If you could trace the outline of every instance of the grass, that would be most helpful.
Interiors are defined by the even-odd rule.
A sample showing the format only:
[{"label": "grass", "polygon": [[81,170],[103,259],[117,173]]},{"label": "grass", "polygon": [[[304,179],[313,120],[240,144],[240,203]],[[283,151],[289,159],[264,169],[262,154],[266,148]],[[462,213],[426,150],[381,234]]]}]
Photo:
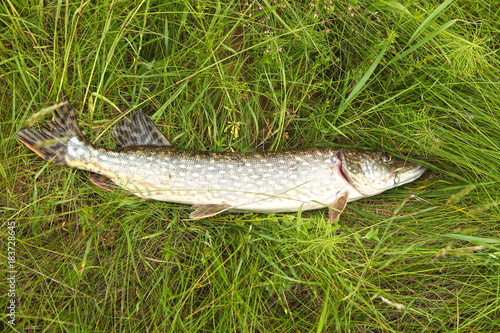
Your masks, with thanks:
[{"label": "grass", "polygon": [[[1,197],[2,271],[8,276],[8,222],[16,222],[16,323],[10,326],[5,311],[0,328],[21,332],[69,331],[262,332],[343,332],[419,331],[496,332],[500,324],[500,162],[499,7],[481,1],[379,2],[287,2],[282,0],[254,2],[142,2],[1,2],[0,7],[0,81]],[[174,144],[185,149],[223,151],[258,151],[317,146],[353,147],[388,151],[398,156],[407,152],[430,169],[421,179],[396,190],[349,204],[338,225],[329,225],[326,210],[291,214],[230,214],[197,221],[188,220],[188,206],[126,198],[94,187],[84,172],[46,163],[15,140],[15,134],[30,115],[56,102],[63,93],[73,102],[85,136],[98,146],[113,147],[110,127],[126,112],[142,107]],[[3,295],[8,292],[8,281],[2,278]],[[10,297],[2,297],[0,303],[5,310]]]}]

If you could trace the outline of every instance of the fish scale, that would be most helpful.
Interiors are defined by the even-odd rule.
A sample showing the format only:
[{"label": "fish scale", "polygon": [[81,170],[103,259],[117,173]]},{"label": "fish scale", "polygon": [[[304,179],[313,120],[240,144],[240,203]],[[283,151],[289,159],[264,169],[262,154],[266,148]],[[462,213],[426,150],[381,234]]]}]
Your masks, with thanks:
[{"label": "fish scale", "polygon": [[338,150],[331,148],[317,148],[261,153],[220,153],[187,151],[171,147],[139,146],[123,152],[110,151],[92,147],[86,143],[72,138],[68,143],[65,159],[67,166],[75,167],[104,175],[132,193],[143,198],[188,204],[209,205],[230,204],[233,210],[238,209],[265,212],[278,212],[314,209],[321,204],[328,205],[327,200],[349,184],[345,181],[336,179],[332,169],[335,164]]},{"label": "fish scale", "polygon": [[425,172],[425,168],[410,162],[396,159],[386,153],[327,147],[307,148],[293,150],[251,153],[239,153],[192,151],[175,148],[141,110],[116,125],[113,130],[118,147],[116,151],[95,147],[88,143],[81,134],[73,111],[67,100],[53,106],[55,120],[49,123],[51,129],[25,129],[17,132],[17,138],[44,159],[91,172],[90,178],[93,183],[107,190],[121,189],[142,198],[192,205],[195,211],[190,214],[190,218],[203,218],[226,212],[248,211],[257,212],[287,212],[328,207],[331,222],[336,221],[348,202],[378,194],[386,190],[415,180]]}]

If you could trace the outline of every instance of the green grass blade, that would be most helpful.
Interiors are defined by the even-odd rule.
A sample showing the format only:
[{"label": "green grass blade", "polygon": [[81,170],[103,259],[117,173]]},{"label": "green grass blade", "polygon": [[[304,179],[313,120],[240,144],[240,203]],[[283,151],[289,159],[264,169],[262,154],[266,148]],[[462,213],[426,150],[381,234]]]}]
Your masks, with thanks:
[{"label": "green grass blade", "polygon": [[396,62],[405,57],[412,52],[413,52],[422,46],[441,33],[454,24],[455,24],[456,20],[451,20],[439,28],[435,30],[428,35],[417,43],[402,53],[391,59],[390,63],[392,63]]},{"label": "green grass blade", "polygon": [[362,90],[381,61],[388,47],[394,39],[395,35],[391,35],[387,40],[385,45],[379,53],[377,57],[375,58],[370,66],[366,71],[361,78],[356,84],[348,96],[341,104],[337,112],[338,115],[341,115],[346,109],[351,102]]},{"label": "green grass blade", "polygon": [[440,14],[444,11],[446,7],[454,1],[455,0],[446,0],[438,6],[422,23],[414,33],[411,37],[407,44],[409,44],[416,38],[417,38],[424,29]]}]

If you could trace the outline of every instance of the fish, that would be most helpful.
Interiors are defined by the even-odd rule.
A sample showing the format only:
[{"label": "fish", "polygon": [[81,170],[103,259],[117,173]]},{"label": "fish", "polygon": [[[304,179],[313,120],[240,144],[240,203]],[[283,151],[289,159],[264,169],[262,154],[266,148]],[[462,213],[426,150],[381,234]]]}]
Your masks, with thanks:
[{"label": "fish", "polygon": [[425,167],[412,162],[396,158],[385,152],[329,147],[317,147],[288,150],[244,153],[183,150],[174,146],[141,110],[123,119],[111,128],[118,148],[114,150],[96,147],[88,142],[81,133],[75,113],[69,102],[66,98],[50,108],[53,112],[53,120],[47,122],[48,127],[21,129],[16,135],[18,140],[45,160],[90,172],[90,180],[97,186],[109,191],[121,191],[141,198],[190,205],[193,210],[188,217],[192,219],[206,218],[222,213],[247,212],[272,213],[294,212],[328,208],[330,222],[335,223],[349,202],[376,195],[393,188],[414,181],[426,171]]}]

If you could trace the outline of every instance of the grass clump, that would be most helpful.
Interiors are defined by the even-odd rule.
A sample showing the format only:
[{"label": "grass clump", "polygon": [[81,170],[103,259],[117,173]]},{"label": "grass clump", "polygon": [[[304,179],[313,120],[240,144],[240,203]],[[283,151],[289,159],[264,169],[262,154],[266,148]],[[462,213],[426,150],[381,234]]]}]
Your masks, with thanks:
[{"label": "grass clump", "polygon": [[[54,2],[25,5],[8,2],[0,4],[0,126],[2,237],[8,239],[8,222],[16,223],[16,324],[11,326],[5,313],[0,327],[23,331],[164,331],[168,332],[359,331],[494,331],[500,322],[499,283],[499,207],[500,156],[498,26],[497,7],[481,2],[452,1],[417,3],[322,1],[294,3],[279,0],[242,3],[198,2]],[[431,169],[420,180],[384,194],[349,204],[338,225],[328,225],[325,210],[293,214],[229,214],[195,222],[188,220],[186,206],[128,198],[93,187],[85,173],[44,162],[19,144],[13,136],[32,114],[55,103],[63,93],[68,96],[76,108],[83,133],[95,145],[113,147],[109,129],[124,113],[142,107],[174,144],[185,149],[224,151],[263,151],[320,145],[385,150],[397,155],[407,154]],[[6,244],[0,256],[9,272]],[[1,303],[6,310],[8,296]]]}]

